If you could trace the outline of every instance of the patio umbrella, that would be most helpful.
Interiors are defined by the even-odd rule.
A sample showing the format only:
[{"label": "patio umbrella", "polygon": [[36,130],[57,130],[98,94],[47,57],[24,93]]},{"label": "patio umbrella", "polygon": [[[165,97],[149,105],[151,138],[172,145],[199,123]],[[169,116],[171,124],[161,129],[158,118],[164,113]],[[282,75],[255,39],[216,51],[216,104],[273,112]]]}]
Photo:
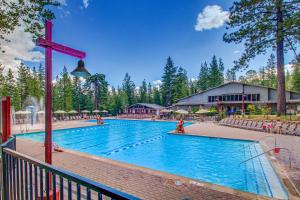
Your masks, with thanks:
[{"label": "patio umbrella", "polygon": [[159,112],[164,113],[169,113],[174,112],[172,110],[164,109]]},{"label": "patio umbrella", "polygon": [[31,112],[29,111],[23,111],[21,110],[14,113],[17,115],[24,115],[31,114]]},{"label": "patio umbrella", "polygon": [[108,113],[108,111],[106,110],[102,110],[101,113]]},{"label": "patio umbrella", "polygon": [[75,114],[79,113],[75,110],[72,110],[67,113],[71,114]]},{"label": "patio umbrella", "polygon": [[188,114],[188,111],[180,109],[180,110],[175,111],[175,113],[180,114]]},{"label": "patio umbrella", "polygon": [[91,112],[95,113],[99,113],[101,111],[99,110],[94,110]]},{"label": "patio umbrella", "polygon": [[58,114],[65,114],[67,112],[62,110],[58,110],[53,113]]},{"label": "patio umbrella", "polygon": [[205,114],[210,113],[210,111],[205,109],[200,109],[195,113],[198,114]]},{"label": "patio umbrella", "polygon": [[84,113],[90,113],[90,111],[86,110],[84,110],[80,112]]}]

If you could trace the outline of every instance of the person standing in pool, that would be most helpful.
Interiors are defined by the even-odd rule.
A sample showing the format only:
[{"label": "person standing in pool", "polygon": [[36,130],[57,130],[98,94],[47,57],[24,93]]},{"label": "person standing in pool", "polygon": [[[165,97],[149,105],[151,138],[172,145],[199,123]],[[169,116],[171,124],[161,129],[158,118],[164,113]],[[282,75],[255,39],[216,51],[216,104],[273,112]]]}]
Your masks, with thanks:
[{"label": "person standing in pool", "polygon": [[98,116],[96,120],[97,120],[97,125],[103,125],[104,123],[103,118],[102,120],[101,116]]}]

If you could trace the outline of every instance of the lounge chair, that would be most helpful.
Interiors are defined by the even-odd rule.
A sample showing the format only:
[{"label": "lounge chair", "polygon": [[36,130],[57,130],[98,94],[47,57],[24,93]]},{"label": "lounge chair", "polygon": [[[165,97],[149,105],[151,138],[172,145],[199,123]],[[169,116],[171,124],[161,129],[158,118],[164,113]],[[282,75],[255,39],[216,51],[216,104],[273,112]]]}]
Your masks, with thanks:
[{"label": "lounge chair", "polygon": [[226,119],[224,118],[220,120],[219,123],[220,125],[224,125],[224,123]]},{"label": "lounge chair", "polygon": [[288,129],[290,125],[290,123],[286,122],[285,121],[282,125],[282,128],[281,133],[283,134],[287,134]]},{"label": "lounge chair", "polygon": [[295,123],[290,123],[289,127],[288,128],[284,134],[291,135],[295,130],[297,126],[297,124]]},{"label": "lounge chair", "polygon": [[246,127],[249,121],[248,120],[244,120],[242,124],[242,127]]},{"label": "lounge chair", "polygon": [[237,119],[233,119],[231,120],[229,125],[231,126],[234,125]]},{"label": "lounge chair", "polygon": [[295,129],[291,134],[296,136],[300,136],[300,124],[297,124],[296,128]]},{"label": "lounge chair", "polygon": [[250,129],[256,128],[258,122],[257,121],[253,121],[250,127]]},{"label": "lounge chair", "polygon": [[262,121],[258,121],[255,127],[251,128],[254,130],[258,131],[262,131],[263,129],[262,128],[263,122]]}]

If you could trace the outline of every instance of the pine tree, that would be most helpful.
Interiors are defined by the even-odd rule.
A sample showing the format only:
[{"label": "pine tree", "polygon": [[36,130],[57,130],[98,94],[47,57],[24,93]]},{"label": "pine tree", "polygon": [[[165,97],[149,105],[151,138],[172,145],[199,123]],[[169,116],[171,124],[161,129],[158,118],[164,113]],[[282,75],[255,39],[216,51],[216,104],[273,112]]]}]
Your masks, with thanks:
[{"label": "pine tree", "polygon": [[105,75],[96,73],[88,78],[86,82],[90,87],[93,86],[94,88],[94,95],[95,103],[94,101],[95,109],[105,109],[107,103],[108,97],[108,84],[106,80],[105,79]]},{"label": "pine tree", "polygon": [[179,67],[176,76],[175,83],[174,99],[175,101],[184,97],[188,96],[189,91],[188,90],[188,79],[186,70],[181,67]]},{"label": "pine tree", "polygon": [[265,53],[269,48],[276,47],[277,69],[277,112],[279,116],[285,114],[286,108],[286,103],[284,67],[284,52],[293,48],[293,44],[299,43],[300,37],[299,38],[300,33],[299,6],[299,1],[281,0],[268,1],[246,0],[242,0],[240,1],[235,1],[230,9],[230,12],[227,29],[231,28],[234,32],[230,33],[226,33],[223,38],[225,42],[229,42],[240,43],[244,42],[245,46],[245,51],[240,59],[235,62],[235,68],[238,69],[248,67],[249,61],[257,55]]},{"label": "pine tree", "polygon": [[300,92],[300,64],[295,64],[294,69],[292,76],[292,89],[295,91]]},{"label": "pine tree", "polygon": [[4,68],[0,63],[0,96],[4,96],[3,93],[3,88],[5,80],[4,75]]},{"label": "pine tree", "polygon": [[170,56],[167,59],[167,62],[164,68],[164,73],[162,77],[161,94],[162,92],[162,101],[163,105],[168,106],[172,105],[172,104],[174,101],[174,92],[175,86],[176,72],[177,70]]},{"label": "pine tree", "polygon": [[69,76],[69,74],[66,67],[64,65],[63,71],[61,75],[62,79],[61,78],[62,90],[62,99],[63,103],[62,107],[64,111],[68,111],[72,110],[73,106],[72,91],[72,87],[71,80]]},{"label": "pine tree", "polygon": [[73,79],[72,95],[73,103],[73,109],[78,111],[80,114],[81,109],[82,99],[82,94],[81,81],[79,77],[74,76]]},{"label": "pine tree", "polygon": [[285,72],[285,86],[287,90],[291,90],[292,88],[292,76],[289,70],[287,69]]},{"label": "pine tree", "polygon": [[147,84],[145,78],[142,83],[142,85],[139,89],[139,93],[140,99],[138,100],[142,103],[146,103],[147,101]]},{"label": "pine tree", "polygon": [[260,81],[258,74],[256,71],[257,70],[248,70],[245,75],[246,84],[247,83],[253,84],[255,85],[259,85]]},{"label": "pine tree", "polygon": [[147,98],[147,102],[149,103],[153,103],[153,95],[152,86],[150,82],[148,83]]},{"label": "pine tree", "polygon": [[[50,20],[55,18],[54,14],[49,7],[54,6],[58,6],[60,5],[58,1],[33,0],[19,1],[1,0],[0,13],[0,39],[5,39],[5,35],[9,34],[17,27],[21,24],[25,24],[26,31],[32,33],[35,39],[36,38],[42,35],[43,28],[44,28],[43,24],[46,19]],[[0,48],[1,50],[1,45]]]},{"label": "pine tree", "polygon": [[265,68],[266,82],[266,86],[275,88],[276,86],[276,63],[274,54],[271,54],[269,60],[268,58],[267,66]]},{"label": "pine tree", "polygon": [[218,62],[219,72],[219,76],[218,76],[219,78],[218,83],[219,81],[219,85],[224,84],[224,64],[222,59],[220,57],[219,59],[219,64]]},{"label": "pine tree", "polygon": [[206,62],[203,63],[205,64],[201,64],[200,72],[198,78],[197,87],[199,91],[203,91],[208,89],[209,87],[209,69]]},{"label": "pine tree", "polygon": [[220,76],[221,73],[220,70],[216,56],[214,55],[210,64],[209,76],[207,77],[209,77],[208,82],[208,88],[216,87],[217,86],[221,84],[222,84],[222,78]]},{"label": "pine tree", "polygon": [[153,90],[153,94],[154,98],[153,96],[154,102],[155,104],[162,105],[161,99],[161,95],[159,89],[156,87],[154,87]]},{"label": "pine tree", "polygon": [[44,91],[42,87],[42,83],[40,81],[38,77],[37,71],[36,70],[33,66],[32,73],[30,73],[28,78],[27,80],[28,92],[28,96],[36,98],[37,101],[41,100],[44,95]]},{"label": "pine tree", "polygon": [[192,80],[192,78],[189,82],[189,95],[193,95],[193,94],[197,93],[197,81],[196,80]]},{"label": "pine tree", "polygon": [[236,81],[236,74],[234,69],[228,69],[226,72],[226,81],[229,82]]},{"label": "pine tree", "polygon": [[267,86],[266,73],[265,67],[263,66],[264,67],[260,67],[259,70],[259,76],[258,74],[259,80],[259,85],[266,86]]},{"label": "pine tree", "polygon": [[22,62],[18,68],[17,85],[18,88],[20,93],[20,106],[19,106],[22,110],[24,107],[25,101],[29,95],[29,86],[28,81],[30,78],[30,74],[28,66],[27,68]]},{"label": "pine tree", "polygon": [[19,91],[17,87],[16,83],[12,70],[9,68],[8,72],[5,78],[5,80],[3,86],[3,91],[2,95],[5,96],[10,96],[11,98],[11,104],[14,108],[15,110],[19,110],[21,109],[20,105],[20,96]]},{"label": "pine tree", "polygon": [[57,75],[54,84],[53,82],[52,93],[52,101],[53,103],[52,107],[53,111],[61,110],[62,109],[61,102],[61,93],[60,80],[58,76]]},{"label": "pine tree", "polygon": [[122,85],[124,93],[126,97],[126,105],[131,105],[135,103],[135,85],[128,73],[126,73],[123,81],[123,85]]},{"label": "pine tree", "polygon": [[45,69],[42,64],[40,64],[38,70],[38,78],[41,84],[41,86],[44,92],[45,90]]}]

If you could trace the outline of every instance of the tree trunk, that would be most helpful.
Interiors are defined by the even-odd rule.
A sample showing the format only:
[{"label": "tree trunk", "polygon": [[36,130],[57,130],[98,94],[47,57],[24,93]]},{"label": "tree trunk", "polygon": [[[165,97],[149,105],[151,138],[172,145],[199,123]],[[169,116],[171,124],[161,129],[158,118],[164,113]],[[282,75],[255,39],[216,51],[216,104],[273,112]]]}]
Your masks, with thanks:
[{"label": "tree trunk", "polygon": [[283,25],[282,4],[282,0],[277,0],[276,5],[277,26],[276,41],[276,48],[277,68],[277,114],[280,115],[285,115],[286,111],[286,102],[285,85],[285,81],[284,60],[284,48]]}]

